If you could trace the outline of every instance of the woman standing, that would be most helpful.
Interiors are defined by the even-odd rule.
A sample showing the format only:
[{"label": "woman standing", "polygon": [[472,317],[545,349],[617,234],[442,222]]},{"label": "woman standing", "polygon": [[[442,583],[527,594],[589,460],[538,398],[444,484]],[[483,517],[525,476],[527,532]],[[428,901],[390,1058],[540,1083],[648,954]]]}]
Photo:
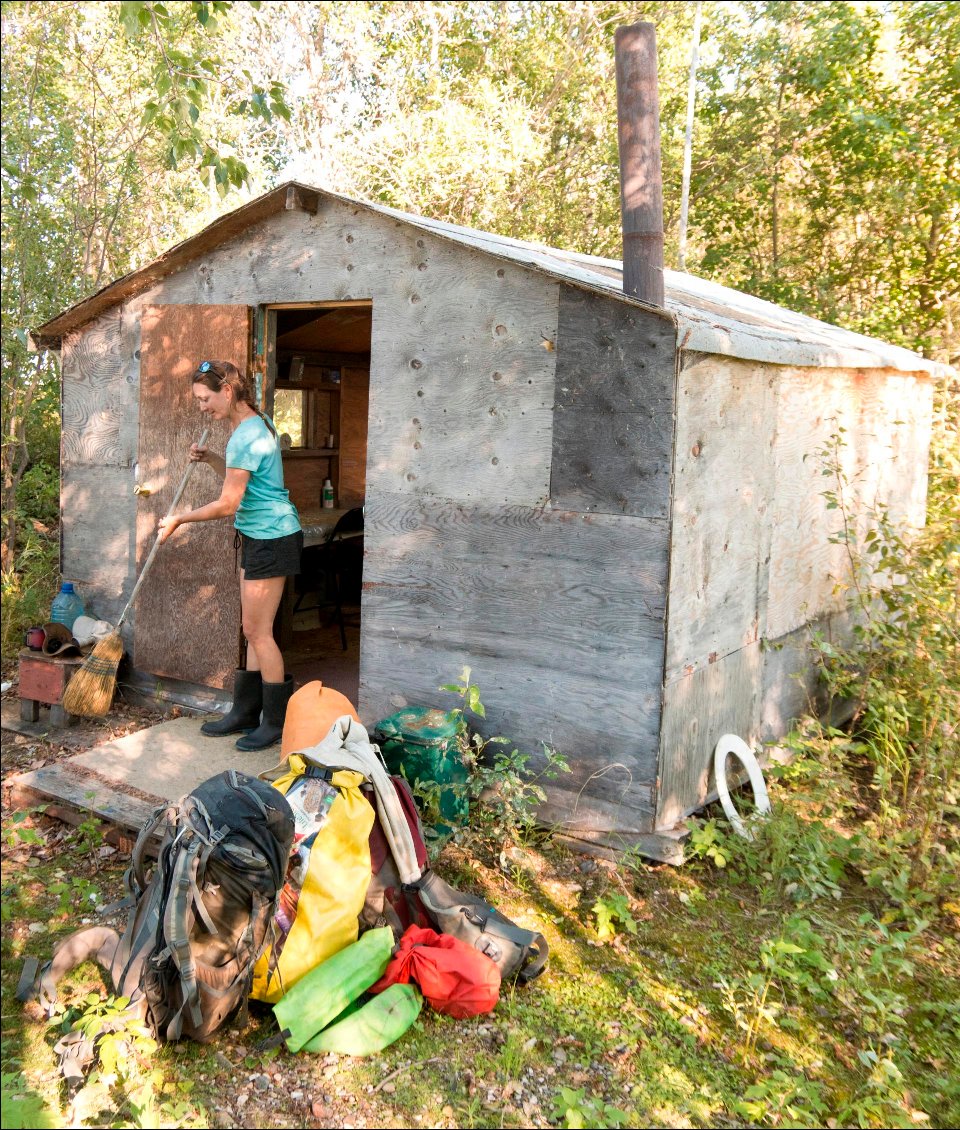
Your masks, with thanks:
[{"label": "woman standing", "polygon": [[243,633],[247,642],[247,666],[235,672],[234,699],[230,712],[221,719],[202,724],[202,733],[218,735],[246,732],[235,744],[242,750],[264,749],[280,740],[293,679],[285,674],[283,657],[273,637],[273,623],[285,586],[285,577],[299,573],[303,536],[298,515],[284,486],[280,445],[273,423],[257,409],[253,382],[228,361],[202,361],[193,375],[193,393],[202,413],[216,420],[228,420],[232,430],[224,458],[194,444],[190,450],[190,461],[208,463],[224,480],[219,499],[188,513],[159,520],[161,544],[182,524],[233,517],[241,547],[240,589]]}]

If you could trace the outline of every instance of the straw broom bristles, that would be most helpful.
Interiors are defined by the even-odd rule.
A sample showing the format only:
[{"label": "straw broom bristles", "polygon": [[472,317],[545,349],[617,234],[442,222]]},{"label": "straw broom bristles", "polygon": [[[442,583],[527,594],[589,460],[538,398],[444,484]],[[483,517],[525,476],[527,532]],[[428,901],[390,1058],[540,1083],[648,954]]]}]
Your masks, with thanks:
[{"label": "straw broom bristles", "polygon": [[62,704],[66,713],[88,717],[102,717],[108,713],[115,693],[118,667],[124,650],[120,631],[115,631],[99,641],[67,685]]}]

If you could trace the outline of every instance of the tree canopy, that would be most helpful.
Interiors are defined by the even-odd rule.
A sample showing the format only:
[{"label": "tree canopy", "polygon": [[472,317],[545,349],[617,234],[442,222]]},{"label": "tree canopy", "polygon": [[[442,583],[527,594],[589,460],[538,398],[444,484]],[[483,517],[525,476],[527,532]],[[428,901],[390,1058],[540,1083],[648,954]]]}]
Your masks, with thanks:
[{"label": "tree canopy", "polygon": [[[446,220],[582,252],[620,258],[620,230],[613,43],[615,27],[646,18],[657,24],[667,263],[675,266],[693,3],[480,0],[236,3],[80,2],[23,0],[2,3],[4,509],[30,458],[55,447],[56,374],[49,359],[28,357],[25,332],[238,204],[291,177]],[[960,6],[941,0],[879,3],[727,0],[703,6],[686,264],[691,272],[944,360],[957,356],[958,227],[960,223]]]}]

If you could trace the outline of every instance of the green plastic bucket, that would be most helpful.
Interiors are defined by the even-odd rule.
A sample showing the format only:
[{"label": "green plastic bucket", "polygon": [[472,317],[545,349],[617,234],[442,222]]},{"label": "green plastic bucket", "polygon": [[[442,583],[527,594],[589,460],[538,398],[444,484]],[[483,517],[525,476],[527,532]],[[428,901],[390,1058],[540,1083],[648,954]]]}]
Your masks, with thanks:
[{"label": "green plastic bucket", "polygon": [[[423,706],[410,706],[379,722],[374,728],[374,737],[391,772],[404,775],[413,787],[419,782],[421,796],[417,798],[422,807],[424,793],[428,798],[435,785],[437,818],[432,823],[434,834],[441,837],[449,835],[454,826],[466,824],[469,816],[469,770],[462,760],[458,749],[456,717],[453,713]],[[423,814],[426,823],[430,823],[430,811]]]}]

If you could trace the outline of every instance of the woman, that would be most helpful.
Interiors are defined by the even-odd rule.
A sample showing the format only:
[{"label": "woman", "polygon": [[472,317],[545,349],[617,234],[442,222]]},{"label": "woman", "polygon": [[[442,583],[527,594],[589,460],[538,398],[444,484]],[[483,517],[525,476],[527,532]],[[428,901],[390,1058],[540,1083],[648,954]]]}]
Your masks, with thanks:
[{"label": "woman", "polygon": [[240,590],[243,632],[247,642],[247,669],[236,671],[232,709],[221,720],[204,723],[201,729],[205,734],[222,735],[246,731],[236,744],[242,750],[264,749],[280,740],[293,680],[285,674],[283,657],[273,637],[273,623],[284,590],[286,577],[299,572],[303,537],[298,515],[284,486],[280,445],[273,423],[257,409],[253,383],[228,361],[203,361],[193,375],[193,393],[203,414],[215,420],[229,420],[232,431],[224,458],[194,444],[190,450],[190,461],[208,463],[224,480],[219,499],[188,513],[160,519],[159,529],[161,544],[181,525],[233,516],[241,546]]}]

